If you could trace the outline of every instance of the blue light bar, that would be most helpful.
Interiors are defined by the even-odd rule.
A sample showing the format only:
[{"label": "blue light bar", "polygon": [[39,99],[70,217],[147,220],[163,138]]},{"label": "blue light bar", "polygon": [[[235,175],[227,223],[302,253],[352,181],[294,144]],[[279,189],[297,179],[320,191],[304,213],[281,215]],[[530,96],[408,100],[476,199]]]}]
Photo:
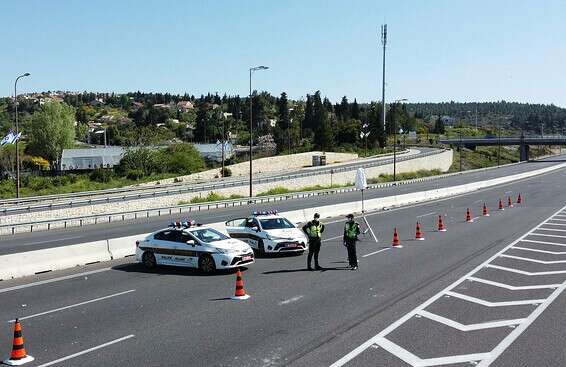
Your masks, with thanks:
[{"label": "blue light bar", "polygon": [[278,214],[277,210],[269,210],[267,211],[255,211],[251,214],[255,216],[266,215],[274,215]]}]

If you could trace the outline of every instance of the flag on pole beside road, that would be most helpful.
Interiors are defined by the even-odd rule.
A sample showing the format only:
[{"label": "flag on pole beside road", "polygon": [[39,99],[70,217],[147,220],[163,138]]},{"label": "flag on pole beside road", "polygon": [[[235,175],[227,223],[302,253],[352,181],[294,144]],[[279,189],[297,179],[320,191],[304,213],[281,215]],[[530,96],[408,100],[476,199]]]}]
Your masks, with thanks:
[{"label": "flag on pole beside road", "polygon": [[21,132],[17,133],[19,134],[13,134],[15,133],[11,130],[9,130],[7,134],[0,142],[0,146],[2,146],[8,144],[14,144],[21,136]]}]

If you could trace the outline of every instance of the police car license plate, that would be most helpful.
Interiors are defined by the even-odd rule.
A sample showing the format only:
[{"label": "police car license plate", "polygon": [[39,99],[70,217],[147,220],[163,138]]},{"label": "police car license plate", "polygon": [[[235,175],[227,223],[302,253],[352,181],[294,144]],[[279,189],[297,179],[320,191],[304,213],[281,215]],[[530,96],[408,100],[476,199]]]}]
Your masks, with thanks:
[{"label": "police car license plate", "polygon": [[293,248],[298,247],[298,244],[296,243],[290,243],[286,244],[286,247],[289,248]]},{"label": "police car license plate", "polygon": [[247,261],[252,260],[252,256],[243,256],[242,259],[243,261]]}]

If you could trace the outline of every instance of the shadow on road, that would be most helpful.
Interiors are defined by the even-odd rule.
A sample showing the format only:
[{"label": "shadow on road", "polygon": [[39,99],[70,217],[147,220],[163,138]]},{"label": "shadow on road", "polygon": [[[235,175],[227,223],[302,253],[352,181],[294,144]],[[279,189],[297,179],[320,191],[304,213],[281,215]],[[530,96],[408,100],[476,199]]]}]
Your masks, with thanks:
[{"label": "shadow on road", "polygon": [[321,272],[339,270],[348,270],[351,268],[347,267],[324,267],[320,270],[308,270],[307,268],[293,269],[285,269],[269,271],[268,271],[261,273],[265,275],[274,274],[288,273],[303,272]]},{"label": "shadow on road", "polygon": [[[193,276],[220,276],[233,275],[236,273],[236,269],[217,270],[213,273],[209,274],[203,273],[197,269],[177,267],[161,265],[153,269],[146,269],[141,263],[132,263],[128,264],[117,265],[111,269],[131,273],[166,275]],[[242,267],[239,269],[243,272],[247,271],[247,267]]]}]

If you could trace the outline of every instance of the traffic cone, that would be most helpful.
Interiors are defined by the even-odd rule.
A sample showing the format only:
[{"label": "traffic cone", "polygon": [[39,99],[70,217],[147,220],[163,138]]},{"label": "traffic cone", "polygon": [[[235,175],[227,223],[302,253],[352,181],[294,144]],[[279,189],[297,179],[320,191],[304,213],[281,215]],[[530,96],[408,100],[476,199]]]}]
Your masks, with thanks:
[{"label": "traffic cone", "polygon": [[521,204],[522,202],[522,198],[520,192],[517,198],[517,204]]},{"label": "traffic cone", "polygon": [[513,208],[514,206],[513,204],[510,196],[508,196],[508,206],[509,208]]},{"label": "traffic cone", "polygon": [[446,232],[447,230],[443,224],[442,215],[439,215],[438,218],[438,231],[441,232]]},{"label": "traffic cone", "polygon": [[238,268],[236,276],[236,280],[235,295],[230,299],[235,300],[245,300],[250,298],[250,295],[246,294],[244,287],[244,284],[241,272],[239,268]]},{"label": "traffic cone", "polygon": [[397,229],[395,226],[394,231],[392,245],[395,248],[402,248],[402,244],[401,246],[399,238],[397,231]]},{"label": "traffic cone", "polygon": [[486,217],[490,216],[489,211],[488,213],[488,209],[485,203],[483,205],[483,216]]},{"label": "traffic cone", "polygon": [[504,208],[503,203],[501,199],[499,199],[499,204],[498,209],[500,210],[504,210]]},{"label": "traffic cone", "polygon": [[473,220],[471,216],[471,212],[469,208],[467,208],[466,217],[466,222],[471,223],[473,223]]},{"label": "traffic cone", "polygon": [[34,357],[27,355],[24,344],[24,339],[22,335],[22,330],[20,322],[17,318],[15,321],[13,342],[13,346],[10,358],[3,361],[4,364],[12,366],[19,366],[34,360]]},{"label": "traffic cone", "polygon": [[420,241],[425,240],[425,239],[421,231],[421,228],[419,222],[417,222],[416,225],[416,232],[415,239]]}]

